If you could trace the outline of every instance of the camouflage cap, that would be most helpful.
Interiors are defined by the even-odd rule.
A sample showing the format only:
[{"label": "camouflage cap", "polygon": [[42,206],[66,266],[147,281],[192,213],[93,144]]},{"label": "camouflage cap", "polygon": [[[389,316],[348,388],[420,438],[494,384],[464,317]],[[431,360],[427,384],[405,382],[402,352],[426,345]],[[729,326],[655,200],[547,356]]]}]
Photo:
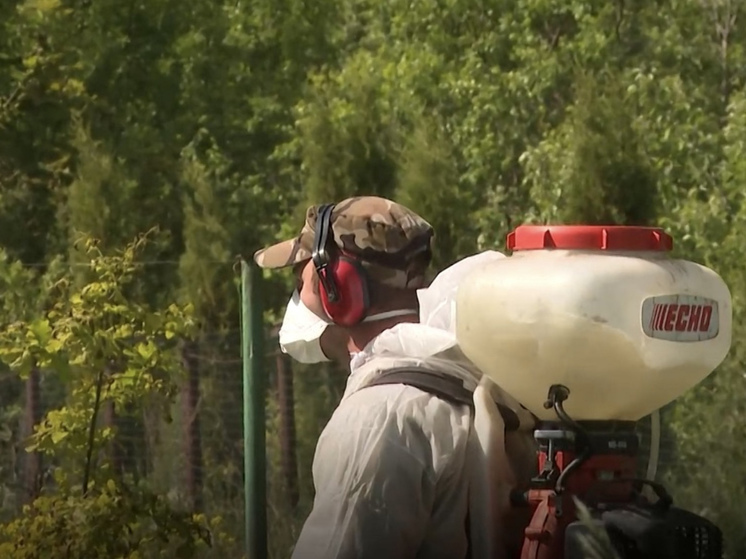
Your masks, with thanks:
[{"label": "camouflage cap", "polygon": [[[422,218],[407,208],[387,199],[371,196],[362,196],[347,199],[336,204],[331,216],[331,221],[334,243],[346,254],[359,260],[372,278],[388,286],[403,288],[419,288],[424,284],[426,271],[429,264],[434,232],[432,226]],[[254,256],[255,262],[262,268],[280,268],[294,265],[311,258],[317,221],[320,205],[308,207],[304,226],[297,237],[257,251]]]}]

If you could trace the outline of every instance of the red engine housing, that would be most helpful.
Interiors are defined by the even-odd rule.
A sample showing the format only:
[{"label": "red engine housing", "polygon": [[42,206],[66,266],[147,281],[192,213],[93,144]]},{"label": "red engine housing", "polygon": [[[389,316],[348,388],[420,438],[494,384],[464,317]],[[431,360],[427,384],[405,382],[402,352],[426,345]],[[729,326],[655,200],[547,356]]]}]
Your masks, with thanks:
[{"label": "red engine housing", "polygon": [[[559,384],[550,388],[546,408],[554,407],[559,422],[543,422],[533,434],[540,445],[538,456],[539,474],[533,479],[527,492],[513,495],[515,506],[528,506],[532,517],[524,531],[520,559],[574,559],[585,556],[579,546],[593,525],[606,529],[610,544],[619,549],[624,557],[636,557],[706,559],[722,559],[722,531],[710,521],[694,513],[672,506],[672,499],[663,486],[651,480],[636,478],[639,443],[634,422],[599,421],[579,423],[570,418],[564,410],[562,403],[569,395],[569,390]],[[576,499],[587,507],[590,517],[579,522]],[[649,488],[655,495],[653,502],[643,493],[643,488]]]},{"label": "red engine housing", "polygon": [[608,504],[630,503],[634,500],[639,442],[636,435],[633,422],[602,421],[578,423],[568,416],[562,405],[569,395],[569,390],[560,384],[550,387],[545,407],[554,409],[558,419],[557,423],[545,422],[533,433],[540,446],[538,457],[539,474],[532,481],[530,488],[521,501],[533,509],[532,519],[524,532],[521,559],[565,559],[565,534],[567,526],[577,520],[575,498],[587,504],[601,503]]},{"label": "red engine housing", "polygon": [[[534,511],[531,521],[524,533],[524,541],[521,553],[521,559],[562,559],[564,555],[564,533],[566,526],[577,519],[574,496],[584,501],[592,500],[607,503],[621,503],[628,502],[633,492],[633,481],[637,468],[637,459],[635,455],[610,453],[591,456],[581,463],[576,470],[569,474],[560,493],[556,492],[555,488],[542,488],[530,489],[527,495],[527,501]],[[539,471],[545,471],[550,461],[554,463],[557,473],[564,472],[571,463],[579,457],[572,449],[559,450],[550,458],[548,449],[543,449],[538,453]]]}]

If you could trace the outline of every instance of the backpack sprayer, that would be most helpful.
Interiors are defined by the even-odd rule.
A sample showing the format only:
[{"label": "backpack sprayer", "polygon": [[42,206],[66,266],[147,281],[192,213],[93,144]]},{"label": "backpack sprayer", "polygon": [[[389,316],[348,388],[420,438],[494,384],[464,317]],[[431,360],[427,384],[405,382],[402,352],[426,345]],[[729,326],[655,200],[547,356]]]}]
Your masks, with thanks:
[{"label": "backpack sprayer", "polygon": [[581,543],[590,526],[577,520],[576,499],[582,502],[591,513],[591,523],[604,530],[621,559],[720,559],[723,555],[721,530],[702,517],[674,506],[666,489],[652,479],[637,478],[639,442],[635,429],[637,421],[657,410],[703,380],[722,362],[730,349],[732,321],[731,293],[717,273],[696,263],[669,258],[673,239],[658,228],[587,226],[521,226],[508,236],[508,247],[514,254],[470,273],[460,286],[456,303],[457,336],[461,349],[478,367],[540,420],[534,435],[539,445],[538,472],[527,492],[513,494],[513,506],[531,506],[534,515],[525,530],[521,559],[579,559],[585,556]]}]

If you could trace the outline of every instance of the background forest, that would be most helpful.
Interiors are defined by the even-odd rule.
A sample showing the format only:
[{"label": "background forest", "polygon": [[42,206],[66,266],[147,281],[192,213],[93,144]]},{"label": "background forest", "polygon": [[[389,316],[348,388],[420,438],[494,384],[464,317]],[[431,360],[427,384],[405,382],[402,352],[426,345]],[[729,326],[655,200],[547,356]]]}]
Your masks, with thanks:
[{"label": "background forest", "polygon": [[[424,215],[437,228],[437,268],[485,248],[503,249],[506,232],[523,222],[661,225],[674,236],[678,255],[715,267],[730,285],[735,302],[734,346],[726,363],[708,380],[666,410],[662,475],[679,503],[713,519],[724,529],[731,558],[746,556],[746,382],[744,378],[746,263],[742,246],[746,225],[746,5],[734,0],[80,0],[0,0],[0,356],[7,366],[0,373],[0,531],[1,557],[238,557],[243,537],[241,372],[236,258],[298,230],[306,205],[362,193],[392,197]],[[270,549],[273,557],[287,557],[312,497],[310,467],[315,441],[340,393],[345,377],[329,367],[293,368],[277,354],[272,332],[290,292],[288,277],[272,273],[265,290],[267,340]],[[13,552],[1,542],[22,541],[26,548]]]}]

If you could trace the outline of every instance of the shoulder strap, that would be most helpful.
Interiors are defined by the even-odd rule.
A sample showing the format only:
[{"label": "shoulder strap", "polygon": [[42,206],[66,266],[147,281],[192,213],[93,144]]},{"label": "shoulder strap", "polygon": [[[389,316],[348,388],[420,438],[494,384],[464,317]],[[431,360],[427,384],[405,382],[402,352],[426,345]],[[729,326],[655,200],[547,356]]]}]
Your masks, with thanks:
[{"label": "shoulder strap", "polygon": [[[404,367],[400,367],[384,371],[362,387],[393,384],[403,384],[415,387],[447,401],[461,405],[465,405],[474,411],[473,392],[466,388],[460,380],[452,376],[433,371]],[[518,416],[513,410],[506,406],[495,402],[505,423],[506,431],[514,431],[518,430],[520,423]]]}]

